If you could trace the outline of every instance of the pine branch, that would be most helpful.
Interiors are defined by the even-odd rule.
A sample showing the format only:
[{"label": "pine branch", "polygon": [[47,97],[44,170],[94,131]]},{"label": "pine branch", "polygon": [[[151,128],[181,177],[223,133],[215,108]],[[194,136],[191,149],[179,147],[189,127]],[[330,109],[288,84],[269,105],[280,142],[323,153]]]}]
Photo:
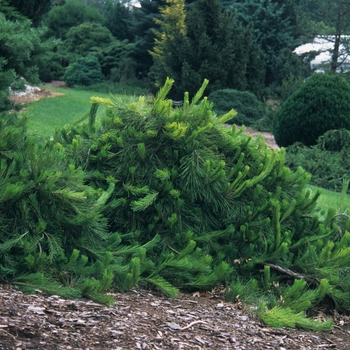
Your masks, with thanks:
[{"label": "pine branch", "polygon": [[204,80],[202,84],[202,85],[193,98],[191,102],[191,107],[195,105],[200,99],[203,95],[205,89],[209,83],[209,80],[205,79]]},{"label": "pine branch", "polygon": [[144,197],[136,201],[131,202],[130,206],[132,210],[136,212],[141,211],[143,211],[153,204],[157,198],[159,193],[157,192],[151,192]]},{"label": "pine branch", "polygon": [[291,310],[292,309],[276,306],[269,310],[265,309],[265,305],[266,304],[262,303],[259,308],[258,314],[261,319],[266,325],[279,328],[284,327],[296,328],[296,327],[308,330],[319,331],[330,331],[333,327],[333,322],[331,319],[324,322],[320,322],[307,318],[303,312],[296,313]]},{"label": "pine branch", "polygon": [[277,271],[281,273],[297,279],[301,279],[310,280],[313,279],[309,276],[297,273],[289,269],[281,267],[281,266],[275,264],[264,262],[260,263],[265,266],[268,266]]},{"label": "pine branch", "polygon": [[175,287],[170,284],[170,283],[160,276],[153,276],[155,277],[150,277],[145,279],[148,283],[152,284],[158,288],[161,291],[170,297],[175,298],[179,294],[179,290]]}]

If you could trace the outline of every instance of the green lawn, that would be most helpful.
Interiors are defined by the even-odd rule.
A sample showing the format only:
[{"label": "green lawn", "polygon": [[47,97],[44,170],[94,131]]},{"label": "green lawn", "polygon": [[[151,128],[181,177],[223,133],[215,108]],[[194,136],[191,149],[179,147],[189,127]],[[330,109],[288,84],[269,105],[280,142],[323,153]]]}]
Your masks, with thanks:
[{"label": "green lawn", "polygon": [[[322,193],[317,202],[317,206],[318,208],[322,208],[322,210],[324,210],[328,208],[334,208],[339,212],[345,212],[349,213],[350,211],[350,195],[348,194],[344,194],[321,188]],[[313,192],[317,192],[317,187],[310,185],[309,186]]]},{"label": "green lawn", "polygon": [[[63,93],[64,95],[51,98],[45,98],[28,104],[27,108],[25,112],[29,117],[29,123],[28,121],[29,130],[45,137],[53,135],[56,128],[60,128],[67,124],[69,124],[89,111],[90,107],[90,102],[89,100],[91,96],[110,97],[110,95],[105,93],[58,88],[44,87],[47,89],[58,92]],[[103,108],[98,112],[103,114]]]}]

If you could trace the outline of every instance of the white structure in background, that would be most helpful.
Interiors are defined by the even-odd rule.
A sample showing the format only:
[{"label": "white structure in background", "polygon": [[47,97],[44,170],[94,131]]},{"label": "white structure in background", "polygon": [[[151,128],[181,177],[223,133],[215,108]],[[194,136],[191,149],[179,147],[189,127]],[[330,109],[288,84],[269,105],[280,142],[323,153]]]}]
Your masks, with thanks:
[{"label": "white structure in background", "polygon": [[[334,43],[331,36],[329,41],[322,37],[316,37],[312,43],[303,44],[295,49],[294,52],[298,55],[315,51],[320,52],[310,63],[312,68],[317,72],[324,73],[325,71],[324,67],[327,63],[330,67],[331,57],[331,52],[327,50],[332,50],[334,46]],[[342,45],[340,45],[339,54],[339,61],[344,61],[337,69],[337,71],[350,71],[350,58],[349,54],[345,53],[345,47]],[[344,37],[348,40],[350,40],[350,36]]]},{"label": "white structure in background", "polygon": [[10,89],[9,87],[10,95],[21,96],[29,96],[34,100],[35,98],[34,93],[36,92],[40,92],[41,90],[40,88],[35,86],[31,86],[27,84],[25,84],[24,88],[26,89],[17,91],[18,90],[12,90],[10,86]]}]

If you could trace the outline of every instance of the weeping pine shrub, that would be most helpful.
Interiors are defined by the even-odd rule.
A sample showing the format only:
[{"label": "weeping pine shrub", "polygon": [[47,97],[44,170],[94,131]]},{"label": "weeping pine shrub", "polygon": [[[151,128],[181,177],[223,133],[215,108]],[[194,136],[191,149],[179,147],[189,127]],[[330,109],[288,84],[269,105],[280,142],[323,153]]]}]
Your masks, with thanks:
[{"label": "weeping pine shrub", "polygon": [[[125,288],[136,283],[153,285],[169,295],[176,295],[178,288],[186,290],[208,289],[225,283],[229,300],[251,300],[249,292],[255,291],[258,316],[269,325],[298,327],[323,330],[332,328],[332,321],[321,323],[308,318],[320,305],[326,304],[339,311],[347,311],[350,305],[349,294],[350,233],[346,232],[340,237],[336,227],[332,225],[333,210],[323,220],[311,214],[320,192],[313,193],[306,187],[311,176],[300,167],[294,172],[284,165],[284,151],[269,150],[262,138],[253,139],[234,125],[229,129],[221,125],[234,117],[235,111],[219,116],[212,112],[212,104],[203,96],[207,80],[192,100],[185,92],[183,106],[174,108],[167,95],[174,81],[168,78],[152,102],[142,97],[93,98],[88,123],[78,121],[55,135],[55,141],[63,145],[78,166],[83,166],[88,175],[86,181],[92,187],[107,190],[113,184],[113,189],[102,212],[108,220],[109,229],[117,234],[124,248],[111,253],[117,255],[137,247],[144,247],[144,255],[136,254],[132,259],[127,281],[118,280]],[[106,116],[96,121],[96,112],[99,105],[106,106]],[[150,241],[153,250],[147,249]],[[287,309],[288,317],[282,316]]]},{"label": "weeping pine shrub", "polygon": [[85,174],[82,168],[74,165],[61,144],[49,141],[44,142],[26,132],[27,118],[3,113],[0,119],[0,283],[11,283],[23,291],[32,292],[37,289],[47,293],[60,295],[70,298],[86,297],[104,303],[109,304],[113,302],[113,297],[102,293],[110,287],[117,272],[123,281],[132,270],[130,255],[137,253],[141,248],[134,247],[132,252],[125,252],[122,257],[114,258],[107,250],[115,250],[120,242],[116,236],[108,232],[106,218],[101,214],[105,203],[113,188],[112,184],[106,192],[84,184]]}]

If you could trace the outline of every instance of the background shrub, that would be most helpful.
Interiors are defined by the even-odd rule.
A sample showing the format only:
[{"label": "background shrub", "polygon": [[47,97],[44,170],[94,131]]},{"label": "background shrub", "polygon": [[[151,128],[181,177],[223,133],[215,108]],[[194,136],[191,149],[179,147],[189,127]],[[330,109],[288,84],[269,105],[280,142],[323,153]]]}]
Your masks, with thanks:
[{"label": "background shrub", "polygon": [[348,130],[344,129],[339,129],[341,130],[330,130],[328,131],[318,139],[317,145],[319,149],[323,150],[334,151],[340,151],[344,149],[349,149],[350,147],[350,133]]},{"label": "background shrub", "polygon": [[229,121],[227,123],[233,123],[239,125],[251,126],[252,124],[256,123],[259,119],[263,118],[263,105],[257,98],[253,93],[246,91],[240,91],[232,89],[223,89],[212,92],[208,97],[209,100],[214,103],[213,110],[218,114],[224,114],[228,112],[232,109],[238,112],[237,116]]},{"label": "background shrub", "polygon": [[65,81],[66,85],[71,87],[77,85],[81,85],[88,86],[93,84],[97,84],[103,81],[104,77],[102,73],[100,64],[97,58],[93,56],[88,56],[86,57],[82,57],[77,59],[74,63],[69,65],[66,70],[63,79]]},{"label": "background shrub", "polygon": [[294,93],[283,103],[274,120],[273,130],[276,142],[280,146],[288,146],[298,141],[308,146],[316,144],[318,137],[322,135],[328,130],[345,128],[350,130],[350,85],[343,79],[335,75],[321,74],[314,74]]},{"label": "background shrub", "polygon": [[307,172],[312,173],[311,184],[339,192],[342,190],[343,180],[348,179],[350,171],[350,160],[349,156],[350,142],[350,131],[343,129],[339,130],[332,130],[328,131],[323,135],[319,137],[316,145],[308,147],[300,143],[295,143],[287,148],[286,157],[286,163],[291,169],[295,170],[300,166],[304,168]]}]

